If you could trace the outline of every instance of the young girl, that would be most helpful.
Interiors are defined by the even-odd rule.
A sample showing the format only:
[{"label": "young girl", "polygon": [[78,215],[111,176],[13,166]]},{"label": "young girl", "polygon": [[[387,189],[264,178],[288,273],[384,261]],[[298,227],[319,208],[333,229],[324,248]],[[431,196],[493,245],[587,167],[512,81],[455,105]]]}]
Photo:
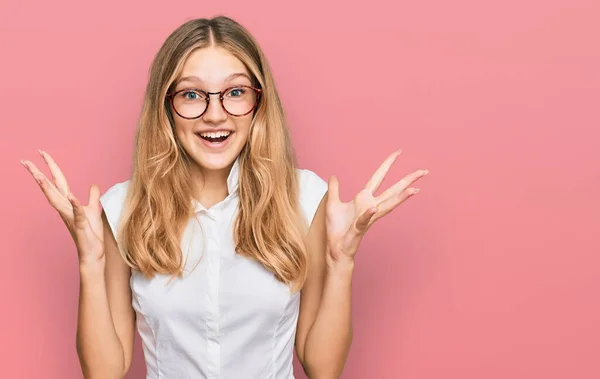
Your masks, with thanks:
[{"label": "young girl", "polygon": [[77,247],[80,271],[80,290],[77,349],[85,378],[124,378],[132,359],[135,324],[142,339],[148,378],[293,379],[293,350],[310,378],[339,378],[352,341],[351,314],[351,285],[355,255],[363,235],[372,224],[418,191],[410,185],[428,172],[419,169],[377,196],[373,195],[400,152],[391,154],[351,202],[340,202],[337,179],[332,176],[328,183],[311,171],[297,168],[280,100],[266,59],[253,37],[241,25],[227,17],[187,21],[169,36],[152,63],[136,140],[134,168],[131,180],[113,185],[101,198],[98,186],[91,186],[88,206],[83,206],[71,192],[63,174],[48,152],[40,151],[53,176],[52,182],[29,161],[22,161],[69,229]]}]

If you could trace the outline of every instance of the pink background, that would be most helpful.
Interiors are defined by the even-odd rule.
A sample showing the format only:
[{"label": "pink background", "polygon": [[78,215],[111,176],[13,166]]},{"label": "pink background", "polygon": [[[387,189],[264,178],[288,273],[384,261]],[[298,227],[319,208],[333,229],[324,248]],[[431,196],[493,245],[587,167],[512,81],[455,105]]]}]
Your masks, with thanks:
[{"label": "pink background", "polygon": [[[600,378],[600,192],[600,42],[600,3],[594,0],[548,1],[368,1],[353,5],[314,0],[290,3],[281,1],[107,1],[94,3],[3,0],[0,6],[0,102],[3,135],[0,141],[2,182],[0,199],[2,238],[0,337],[1,378],[81,378],[75,348],[78,278],[76,253],[68,232],[19,162],[22,157],[42,163],[36,151],[40,147],[55,155],[79,198],[86,196],[90,184],[97,183],[103,190],[129,176],[135,126],[151,59],[167,35],[186,19],[223,13],[240,20],[257,37],[270,60],[287,112],[302,167],[310,168],[322,176],[339,175],[345,200],[359,189],[386,155],[399,147],[405,150],[384,186],[415,168],[428,168],[432,173],[422,181],[420,194],[372,227],[359,254],[354,284],[355,339],[343,379]],[[145,369],[139,343],[129,378],[141,378]]]}]

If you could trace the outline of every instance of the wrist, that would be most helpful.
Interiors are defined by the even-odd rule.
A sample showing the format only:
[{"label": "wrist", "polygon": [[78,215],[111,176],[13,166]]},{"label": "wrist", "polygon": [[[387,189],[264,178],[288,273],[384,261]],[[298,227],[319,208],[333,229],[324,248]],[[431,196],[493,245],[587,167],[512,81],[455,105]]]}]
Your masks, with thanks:
[{"label": "wrist", "polygon": [[354,258],[339,258],[341,259],[332,260],[328,266],[328,274],[338,277],[344,278],[347,277],[351,278],[354,270]]},{"label": "wrist", "polygon": [[100,275],[104,276],[105,265],[105,261],[104,257],[100,258],[100,259],[81,262],[80,261],[79,266],[80,276],[92,277]]}]

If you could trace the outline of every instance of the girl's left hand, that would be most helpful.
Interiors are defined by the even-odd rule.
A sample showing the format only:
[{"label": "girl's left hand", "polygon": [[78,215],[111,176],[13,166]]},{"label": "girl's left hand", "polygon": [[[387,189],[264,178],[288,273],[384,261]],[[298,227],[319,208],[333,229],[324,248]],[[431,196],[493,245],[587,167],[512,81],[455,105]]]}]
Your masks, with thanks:
[{"label": "girl's left hand", "polygon": [[362,239],[366,232],[374,222],[390,212],[403,202],[417,193],[419,189],[410,187],[414,182],[427,174],[428,170],[419,170],[409,174],[378,196],[373,196],[385,178],[389,170],[401,152],[397,151],[390,155],[375,172],[364,189],[357,194],[352,201],[345,203],[339,199],[339,183],[335,176],[331,177],[328,184],[328,196],[326,204],[327,258],[328,267],[332,267],[341,262],[352,262]]}]

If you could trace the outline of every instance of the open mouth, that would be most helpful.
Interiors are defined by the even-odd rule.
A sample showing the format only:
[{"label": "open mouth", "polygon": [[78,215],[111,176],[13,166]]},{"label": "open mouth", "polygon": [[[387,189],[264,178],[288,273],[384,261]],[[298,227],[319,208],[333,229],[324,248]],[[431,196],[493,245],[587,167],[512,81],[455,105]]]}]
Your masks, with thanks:
[{"label": "open mouth", "polygon": [[227,140],[233,133],[230,131],[221,131],[219,132],[195,133],[198,135],[198,136],[208,142],[216,144],[221,143]]}]

